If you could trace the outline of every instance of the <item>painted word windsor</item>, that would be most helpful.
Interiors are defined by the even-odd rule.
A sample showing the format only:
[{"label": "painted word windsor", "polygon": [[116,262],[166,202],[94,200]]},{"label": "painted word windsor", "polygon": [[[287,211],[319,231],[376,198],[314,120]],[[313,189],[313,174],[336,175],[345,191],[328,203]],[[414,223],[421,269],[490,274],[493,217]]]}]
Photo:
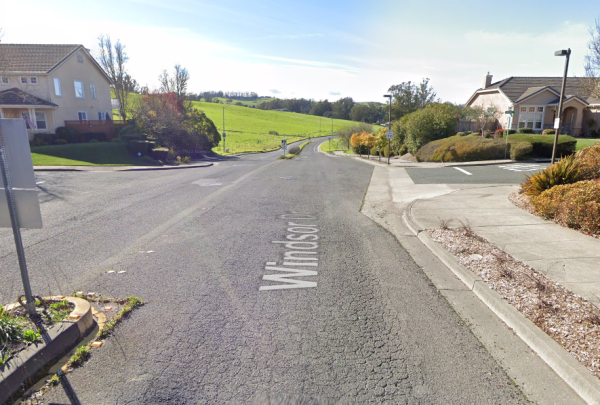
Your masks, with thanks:
[{"label": "painted word windsor", "polygon": [[[308,214],[300,214],[296,212],[293,212],[279,216],[279,218],[287,221],[287,231],[286,240],[282,241],[273,241],[273,243],[282,245],[286,250],[284,253],[282,265],[278,265],[277,262],[266,262],[265,270],[278,273],[263,276],[263,280],[280,283],[280,284],[261,286],[259,291],[299,288],[306,288],[317,287],[317,281],[298,280],[294,278],[313,276],[317,276],[318,259],[317,254],[319,236],[318,235],[319,230],[316,224],[316,217]],[[303,269],[306,267],[310,269]]]}]

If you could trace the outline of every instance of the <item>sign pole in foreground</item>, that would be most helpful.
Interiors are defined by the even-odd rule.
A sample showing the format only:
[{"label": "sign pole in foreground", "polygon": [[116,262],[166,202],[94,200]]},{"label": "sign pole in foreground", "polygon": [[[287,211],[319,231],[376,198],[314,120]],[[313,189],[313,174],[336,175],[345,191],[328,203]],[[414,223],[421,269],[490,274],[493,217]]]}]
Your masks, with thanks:
[{"label": "sign pole in foreground", "polygon": [[30,316],[36,315],[35,301],[33,300],[23,245],[21,235],[17,213],[17,209],[11,183],[8,165],[6,158],[6,151],[2,126],[0,126],[0,167],[2,174],[2,178],[5,189],[6,198],[17,252],[22,281],[27,302],[27,310]]},{"label": "sign pole in foreground", "polygon": [[505,111],[505,114],[508,114],[507,125],[507,130],[505,146],[505,159],[507,158],[508,144],[508,139],[510,131],[512,127],[512,118],[515,112],[514,110]]}]

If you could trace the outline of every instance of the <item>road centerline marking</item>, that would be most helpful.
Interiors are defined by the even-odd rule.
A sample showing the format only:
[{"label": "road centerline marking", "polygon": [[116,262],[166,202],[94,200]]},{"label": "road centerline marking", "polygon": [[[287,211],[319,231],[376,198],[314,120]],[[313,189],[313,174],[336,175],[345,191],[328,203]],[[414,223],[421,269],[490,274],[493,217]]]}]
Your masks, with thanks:
[{"label": "road centerline marking", "polygon": [[462,172],[467,175],[471,176],[473,174],[461,168],[455,167],[453,168],[455,169]]}]

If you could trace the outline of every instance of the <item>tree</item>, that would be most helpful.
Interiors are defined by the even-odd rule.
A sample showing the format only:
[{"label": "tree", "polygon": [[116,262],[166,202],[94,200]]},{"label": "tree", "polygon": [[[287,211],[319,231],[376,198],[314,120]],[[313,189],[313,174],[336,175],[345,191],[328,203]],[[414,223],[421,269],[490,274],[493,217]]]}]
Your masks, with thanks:
[{"label": "tree", "polygon": [[479,106],[474,106],[465,112],[467,117],[472,117],[477,123],[483,137],[489,124],[495,123],[501,116],[502,112],[496,105],[492,105],[487,107]]},{"label": "tree", "polygon": [[119,103],[119,114],[123,120],[127,119],[127,113],[129,106],[129,101],[128,96],[129,92],[128,77],[130,78],[125,69],[125,64],[129,59],[125,51],[125,46],[121,44],[119,40],[113,45],[110,36],[100,35],[98,39],[100,51],[99,62],[111,80],[115,95]]},{"label": "tree", "polygon": [[342,98],[332,104],[332,116],[333,118],[349,120],[350,118],[350,113],[355,103],[351,97],[345,97],[347,98]]},{"label": "tree", "polygon": [[405,136],[405,142],[410,153],[414,155],[424,145],[434,140],[445,138],[454,135],[456,128],[456,120],[454,114],[454,107],[449,103],[432,103],[423,109],[414,112],[408,115],[402,125]]},{"label": "tree", "polygon": [[142,89],[135,79],[134,79],[128,74],[126,74],[124,81],[124,86],[127,92],[134,93],[140,94]]},{"label": "tree", "polygon": [[309,112],[310,115],[323,116],[325,116],[326,111],[327,112],[331,112],[332,110],[332,106],[330,102],[326,99],[323,101],[321,101],[314,103]]},{"label": "tree", "polygon": [[597,99],[600,98],[600,17],[598,17],[595,22],[595,27],[590,28],[590,32],[591,38],[588,43],[588,55],[586,55],[584,64],[586,75],[586,79],[582,81],[582,87],[585,93],[589,96]]},{"label": "tree", "polygon": [[398,119],[406,115],[423,108],[427,105],[435,101],[436,93],[429,85],[429,78],[424,78],[420,84],[414,84],[410,81],[391,86],[388,90],[393,96],[392,113],[393,118]]},{"label": "tree", "polygon": [[174,93],[179,101],[183,101],[185,98],[187,90],[189,78],[189,73],[187,69],[182,67],[179,63],[174,66],[174,72],[172,77],[165,69],[159,76],[160,88],[162,92],[167,93]]},{"label": "tree", "polygon": [[351,139],[354,133],[359,134],[363,132],[369,133],[374,131],[372,125],[364,123],[357,123],[355,124],[346,126],[336,130],[335,135],[342,139],[346,142],[347,148],[345,149],[350,149],[351,145]]}]

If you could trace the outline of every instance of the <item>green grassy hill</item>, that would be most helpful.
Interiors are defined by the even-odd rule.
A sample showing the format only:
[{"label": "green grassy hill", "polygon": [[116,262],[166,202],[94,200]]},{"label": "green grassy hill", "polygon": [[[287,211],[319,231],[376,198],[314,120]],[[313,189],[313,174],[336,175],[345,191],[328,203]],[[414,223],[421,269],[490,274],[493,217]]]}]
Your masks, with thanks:
[{"label": "green grassy hill", "polygon": [[[282,138],[286,138],[289,143],[310,137],[325,136],[331,134],[332,122],[334,131],[347,126],[357,124],[353,121],[333,119],[290,112],[263,110],[230,104],[199,102],[193,101],[193,106],[204,111],[209,118],[214,122],[221,135],[223,131],[223,107],[225,107],[226,145],[230,154],[235,153],[275,150],[280,147]],[[223,148],[222,140],[219,146],[214,151],[223,154]],[[130,98],[134,100],[142,96],[131,93]],[[374,131],[378,131],[380,127],[374,124]],[[276,131],[279,135],[268,134],[271,131]],[[257,102],[269,100],[264,97]],[[321,131],[318,130],[321,123]]]},{"label": "green grassy hill", "polygon": [[[331,135],[332,120],[334,131],[356,123],[352,121],[333,119],[290,112],[285,112],[264,110],[232,105],[225,107],[226,147],[230,149],[230,153],[237,153],[251,151],[264,151],[276,149],[280,146],[281,140],[285,137],[289,143],[310,137]],[[204,111],[208,117],[212,119],[221,134],[223,129],[223,104],[200,102],[193,102],[195,107]],[[222,153],[222,142],[214,151]],[[270,135],[269,131],[277,131],[279,135]],[[321,132],[319,132],[319,123],[321,123]],[[379,126],[374,126],[374,130],[378,130]]]}]

